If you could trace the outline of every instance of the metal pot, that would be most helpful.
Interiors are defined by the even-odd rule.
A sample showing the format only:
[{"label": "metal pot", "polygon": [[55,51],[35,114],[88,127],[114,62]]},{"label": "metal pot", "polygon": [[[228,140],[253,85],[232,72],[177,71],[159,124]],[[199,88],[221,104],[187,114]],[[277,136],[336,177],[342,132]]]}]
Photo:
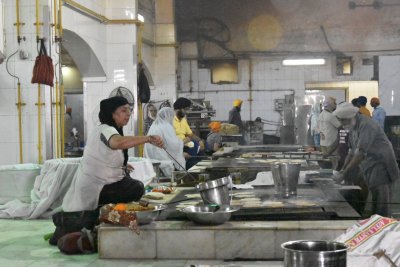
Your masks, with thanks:
[{"label": "metal pot", "polygon": [[275,193],[282,197],[288,197],[297,195],[297,187],[300,170],[301,164],[295,163],[291,163],[277,163],[272,166],[272,173],[275,186]]},{"label": "metal pot", "polygon": [[345,244],[337,242],[323,241],[309,241],[302,240],[298,241],[292,241],[284,243],[280,246],[284,249],[284,267],[309,267],[311,266],[316,267],[346,267],[347,247]]},{"label": "metal pot", "polygon": [[197,191],[199,191],[205,205],[206,204],[218,204],[220,205],[225,204],[229,205],[230,201],[228,185],[230,183],[230,179],[227,177],[226,177],[218,179],[199,184],[196,187]]}]

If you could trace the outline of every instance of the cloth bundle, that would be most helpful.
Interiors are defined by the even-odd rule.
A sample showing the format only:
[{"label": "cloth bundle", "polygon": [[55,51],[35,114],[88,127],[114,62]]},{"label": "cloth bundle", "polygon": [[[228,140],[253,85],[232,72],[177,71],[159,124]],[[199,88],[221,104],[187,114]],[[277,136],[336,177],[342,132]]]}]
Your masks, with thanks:
[{"label": "cloth bundle", "polygon": [[391,264],[383,257],[376,256],[380,250],[384,250],[387,256],[398,266],[400,265],[400,222],[394,219],[384,217],[377,215],[373,215],[368,219],[360,221],[354,225],[347,229],[347,231],[337,238],[335,241],[341,242],[345,244],[349,247],[348,254],[348,266],[380,267],[391,267]]},{"label": "cloth bundle", "polygon": [[239,134],[239,127],[237,125],[226,123],[222,123],[220,133],[223,135],[234,135]]},{"label": "cloth bundle", "polygon": [[52,60],[47,54],[43,39],[41,39],[40,42],[40,49],[39,54],[36,58],[31,83],[35,83],[48,85],[52,87],[53,87],[54,71]]}]

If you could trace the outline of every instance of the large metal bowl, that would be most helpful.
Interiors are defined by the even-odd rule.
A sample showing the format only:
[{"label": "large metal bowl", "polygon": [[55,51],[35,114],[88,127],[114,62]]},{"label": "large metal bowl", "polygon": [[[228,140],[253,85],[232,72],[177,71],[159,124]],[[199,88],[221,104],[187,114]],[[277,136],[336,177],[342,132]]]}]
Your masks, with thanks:
[{"label": "large metal bowl", "polygon": [[337,242],[325,241],[315,241],[299,240],[297,241],[290,241],[282,244],[281,246],[284,251],[284,267],[307,267],[311,266],[316,267],[346,267],[347,247],[345,244]]},{"label": "large metal bowl", "polygon": [[185,208],[181,210],[190,220],[197,224],[206,225],[217,225],[222,224],[229,220],[231,217],[232,212],[238,211],[240,208],[240,206],[218,205],[219,206],[213,205],[201,205],[197,206],[190,206]]},{"label": "large metal bowl", "polygon": [[229,205],[230,201],[228,185],[230,183],[230,179],[227,177],[226,177],[214,180],[205,182],[197,185],[196,188],[199,193],[200,191],[200,194],[203,200],[204,204],[210,204]]},{"label": "large metal bowl", "polygon": [[162,211],[167,208],[167,206],[162,204],[156,204],[158,205],[154,205],[154,210],[144,211],[138,211],[136,212],[136,216],[138,224],[142,225],[151,223],[152,221],[156,220]]}]

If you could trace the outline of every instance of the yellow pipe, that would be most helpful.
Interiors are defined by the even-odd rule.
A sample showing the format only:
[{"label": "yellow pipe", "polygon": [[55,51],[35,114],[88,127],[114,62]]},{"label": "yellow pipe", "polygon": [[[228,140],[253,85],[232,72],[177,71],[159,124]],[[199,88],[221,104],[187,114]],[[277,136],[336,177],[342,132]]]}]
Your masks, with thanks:
[{"label": "yellow pipe", "polygon": [[60,100],[61,120],[61,157],[64,157],[65,153],[65,142],[64,138],[65,128],[65,121],[64,119],[65,115],[65,111],[64,90],[64,86],[62,82],[61,81],[60,88],[60,92],[61,102]]},{"label": "yellow pipe", "polygon": [[53,3],[53,16],[54,26],[54,30],[55,40],[57,41],[58,32],[57,15],[57,0],[54,0]]},{"label": "yellow pipe", "polygon": [[41,106],[45,104],[41,102],[41,87],[39,83],[38,85],[38,101],[37,105],[38,109],[38,147],[37,145],[38,151],[38,163],[41,164],[42,164],[43,160],[42,151],[42,138],[41,119]]},{"label": "yellow pipe", "polygon": [[[139,66],[138,70],[140,73],[141,64],[142,66],[142,38],[144,26],[143,24],[139,24],[138,31],[137,39],[138,47],[138,66]],[[138,104],[138,109],[139,113],[138,115],[139,119],[138,124],[139,122],[139,136],[142,136],[143,134],[143,109],[142,104],[139,99]],[[143,155],[143,145],[140,145],[139,148],[139,156],[142,157]]]},{"label": "yellow pipe", "polygon": [[39,19],[39,0],[36,0],[36,25],[35,23],[36,27],[36,30],[37,42],[39,42],[40,28],[39,29],[40,24]]},{"label": "yellow pipe", "polygon": [[21,85],[19,81],[18,82],[18,101],[16,105],[17,105],[18,109],[18,116],[19,134],[19,147],[20,163],[23,163],[23,148],[22,127],[22,106],[26,104],[21,102]]},{"label": "yellow pipe", "polygon": [[[109,24],[135,24],[139,25],[144,23],[143,22],[139,20],[135,19],[109,19],[103,15],[100,14],[84,6],[79,4],[76,2],[72,0],[63,0],[63,2],[72,7],[89,16],[98,20],[102,23]],[[60,7],[61,9],[61,4]]]},{"label": "yellow pipe", "polygon": [[55,85],[55,100],[56,126],[56,156],[57,158],[60,157],[60,141],[59,116],[59,90],[58,81],[56,78]]},{"label": "yellow pipe", "polygon": [[20,23],[19,8],[19,0],[16,0],[16,17],[17,23],[16,21],[17,32],[18,44],[20,41]]},{"label": "yellow pipe", "polygon": [[62,38],[63,34],[62,19],[62,0],[59,0],[59,4],[58,9],[59,7],[58,22],[58,28],[59,38]]}]

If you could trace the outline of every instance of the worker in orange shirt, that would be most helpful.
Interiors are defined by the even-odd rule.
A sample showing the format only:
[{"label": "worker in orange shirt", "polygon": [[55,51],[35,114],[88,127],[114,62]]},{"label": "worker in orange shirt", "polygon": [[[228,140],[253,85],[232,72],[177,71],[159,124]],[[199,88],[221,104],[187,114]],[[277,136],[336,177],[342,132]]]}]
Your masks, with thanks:
[{"label": "worker in orange shirt", "polygon": [[359,108],[359,112],[364,115],[369,117],[370,118],[372,117],[370,112],[366,107],[367,102],[367,98],[364,96],[359,96],[358,99],[358,103],[360,107]]}]

